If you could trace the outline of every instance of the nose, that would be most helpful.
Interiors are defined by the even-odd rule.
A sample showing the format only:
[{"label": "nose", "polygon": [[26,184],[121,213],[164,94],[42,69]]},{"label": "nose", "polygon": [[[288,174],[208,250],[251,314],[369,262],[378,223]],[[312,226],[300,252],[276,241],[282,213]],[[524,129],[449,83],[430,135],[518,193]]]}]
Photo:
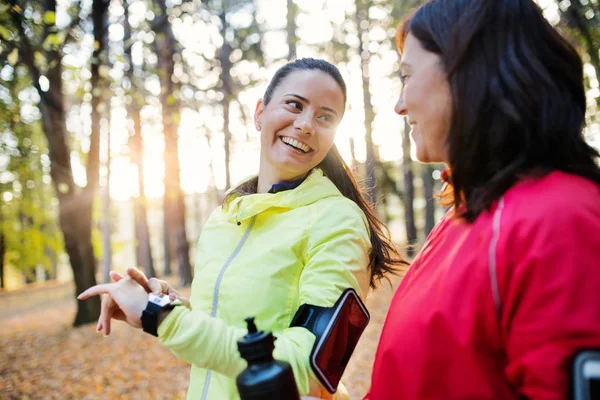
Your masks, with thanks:
[{"label": "nose", "polygon": [[403,97],[403,91],[399,96],[398,100],[394,108],[394,111],[398,114],[402,116],[406,116],[407,115],[407,111]]},{"label": "nose", "polygon": [[313,122],[312,117],[309,113],[305,113],[305,114],[299,116],[295,119],[294,124],[295,129],[296,129],[303,133],[312,134],[314,133],[314,126]]}]

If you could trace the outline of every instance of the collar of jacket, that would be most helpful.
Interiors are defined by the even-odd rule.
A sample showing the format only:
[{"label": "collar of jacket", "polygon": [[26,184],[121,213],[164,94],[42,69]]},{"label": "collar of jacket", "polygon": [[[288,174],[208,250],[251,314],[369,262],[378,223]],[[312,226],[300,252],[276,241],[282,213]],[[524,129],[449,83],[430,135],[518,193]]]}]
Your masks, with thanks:
[{"label": "collar of jacket", "polygon": [[336,187],[323,173],[320,169],[314,169],[304,181],[296,189],[279,192],[274,194],[268,193],[260,193],[242,196],[235,193],[227,203],[223,205],[223,212],[226,220],[232,222],[241,222],[250,218],[272,207],[291,209],[310,204],[327,197],[338,196],[343,196]]}]

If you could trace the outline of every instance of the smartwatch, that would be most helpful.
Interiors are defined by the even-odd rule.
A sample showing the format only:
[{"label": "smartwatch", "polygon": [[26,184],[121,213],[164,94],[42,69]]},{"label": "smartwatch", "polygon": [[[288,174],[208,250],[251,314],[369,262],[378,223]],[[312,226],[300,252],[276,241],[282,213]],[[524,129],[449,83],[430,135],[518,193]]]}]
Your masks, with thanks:
[{"label": "smartwatch", "polygon": [[157,329],[158,325],[158,319],[159,313],[163,310],[170,310],[174,308],[174,305],[169,296],[164,294],[157,295],[153,293],[149,293],[148,302],[146,308],[142,313],[141,320],[143,331],[152,335],[158,337]]}]

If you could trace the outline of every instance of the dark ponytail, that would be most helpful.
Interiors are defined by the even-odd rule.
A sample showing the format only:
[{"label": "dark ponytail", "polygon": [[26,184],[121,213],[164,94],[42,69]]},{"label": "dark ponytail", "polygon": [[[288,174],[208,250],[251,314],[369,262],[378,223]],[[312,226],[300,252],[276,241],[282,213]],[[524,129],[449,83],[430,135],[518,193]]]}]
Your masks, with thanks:
[{"label": "dark ponytail", "polygon": [[369,230],[370,240],[372,247],[369,258],[369,269],[371,273],[370,285],[373,289],[378,281],[390,274],[396,274],[410,264],[399,253],[390,238],[389,231],[383,222],[382,223],[371,206],[365,199],[364,191],[359,185],[355,179],[352,172],[341,156],[336,146],[334,144],[325,158],[318,166],[323,172],[335,185],[342,195],[356,203],[367,218]]}]

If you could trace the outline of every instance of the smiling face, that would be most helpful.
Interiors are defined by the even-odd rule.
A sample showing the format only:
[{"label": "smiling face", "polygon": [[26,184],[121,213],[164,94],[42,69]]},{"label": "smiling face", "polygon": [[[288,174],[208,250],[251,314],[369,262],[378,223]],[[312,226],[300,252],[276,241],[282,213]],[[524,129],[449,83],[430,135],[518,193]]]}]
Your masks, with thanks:
[{"label": "smiling face", "polygon": [[451,91],[442,64],[441,58],[436,54],[425,50],[414,36],[409,33],[404,43],[401,65],[401,73],[404,81],[403,89],[395,108],[395,112],[405,117],[412,128],[411,133],[416,145],[416,154],[419,161],[424,162],[448,162],[448,150],[447,141],[451,118]]},{"label": "smiling face", "polygon": [[284,78],[274,91],[269,103],[265,105],[261,99],[257,105],[254,118],[257,129],[261,131],[261,159],[259,175],[259,191],[270,188],[270,185],[283,181],[290,181],[303,177],[323,160],[333,145],[336,129],[344,113],[345,104],[342,90],[336,81],[326,73],[319,70],[296,70]]}]

